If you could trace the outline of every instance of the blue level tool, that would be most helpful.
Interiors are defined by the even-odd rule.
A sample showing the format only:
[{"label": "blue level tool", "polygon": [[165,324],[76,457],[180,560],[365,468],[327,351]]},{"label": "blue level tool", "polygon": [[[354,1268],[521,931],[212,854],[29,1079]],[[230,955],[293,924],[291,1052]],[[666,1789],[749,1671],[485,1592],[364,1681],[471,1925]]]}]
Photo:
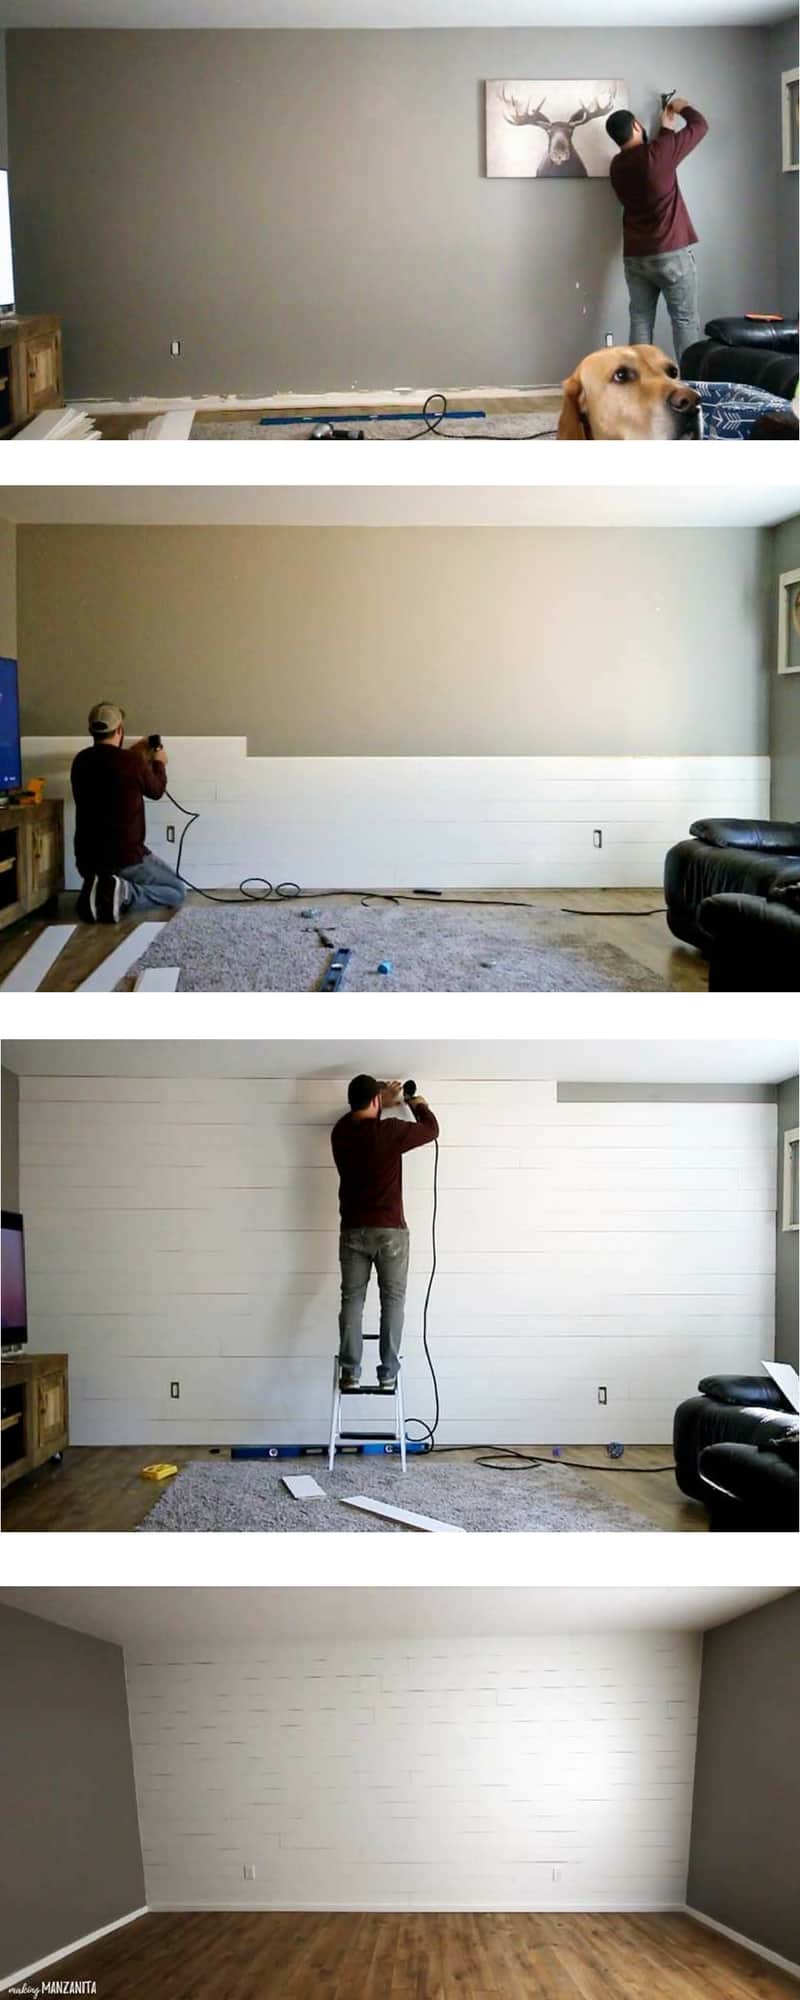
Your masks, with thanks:
[{"label": "blue level tool", "polygon": [[333,953],[327,969],[321,982],[319,991],[328,992],[338,990],[342,985],[348,964],[352,954],[350,948],[337,948]]},{"label": "blue level tool", "polygon": [[[285,1459],[308,1457],[328,1457],[328,1445],[290,1445],[232,1446],[230,1455],[232,1460]],[[393,1441],[338,1445],[339,1455],[393,1455],[399,1451],[399,1446]],[[406,1439],[406,1453],[422,1453],[431,1449],[424,1441]]]},{"label": "blue level tool", "polygon": [[[401,411],[347,414],[330,405],[326,410],[310,416],[300,414],[262,417],[259,421],[261,427],[284,427],[300,424],[316,425],[323,422],[337,423],[406,422],[411,420],[436,422],[440,413],[432,412],[426,420],[421,410],[412,409]],[[443,420],[452,421],[482,420],[486,418],[486,411],[477,409],[447,409]]]}]

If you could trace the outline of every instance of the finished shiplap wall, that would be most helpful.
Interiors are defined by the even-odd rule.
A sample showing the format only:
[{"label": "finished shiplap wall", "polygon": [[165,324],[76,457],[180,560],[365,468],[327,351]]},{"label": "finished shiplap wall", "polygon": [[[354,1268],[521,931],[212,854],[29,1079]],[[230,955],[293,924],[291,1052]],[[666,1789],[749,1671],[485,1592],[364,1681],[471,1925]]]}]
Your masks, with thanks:
[{"label": "finished shiplap wall", "polygon": [[636,1634],[438,1642],[419,1641],[303,1646],[222,1658],[172,1653],[168,1662],[127,1655],[130,1714],[148,1905],[352,1909],[508,1909],[657,1907],[685,1902],[701,1646],[696,1636]]},{"label": "finished shiplap wall", "polygon": [[[555,1082],[422,1081],[441,1122],[439,1261],[429,1320],[444,1408],[439,1442],[665,1441],[675,1407],[708,1371],[752,1371],[773,1354],[777,1111],[771,1103],[559,1102]],[[69,1352],[73,1443],[318,1442],[327,1435],[331,1364],[338,1338],[337,1184],[328,1135],[345,1102],[346,1080],[21,1078],[21,1198],[26,1220],[32,1347]],[[406,1214],[413,1235],[405,1349],[406,1411],[429,1416],[432,1396],[419,1335],[429,1267],[433,1150],[426,1146],[405,1162]],[[598,1409],[599,1384],[608,1389],[608,1408]],[[170,1400],[170,1380],[180,1381],[180,1401]],[[372,1294],[365,1325],[377,1324]]]},{"label": "finished shiplap wall", "polygon": [[[662,880],[665,851],[701,816],[765,817],[769,809],[769,758],[757,756],[578,757],[248,757],[246,738],[180,738],[169,743],[169,788],[185,808],[201,815],[187,837],[184,867],[190,879],[205,888],[226,888],[255,873],[312,887],[467,887],[650,886]],[[28,737],[22,745],[26,774],[46,776],[49,794],[64,799],[69,887],[79,884],[72,856],[74,822],[69,781],[70,764],[86,738]],[[167,799],[148,807],[148,840],[154,851],[174,863],[177,848],[166,840],[166,825],[185,822]]]}]

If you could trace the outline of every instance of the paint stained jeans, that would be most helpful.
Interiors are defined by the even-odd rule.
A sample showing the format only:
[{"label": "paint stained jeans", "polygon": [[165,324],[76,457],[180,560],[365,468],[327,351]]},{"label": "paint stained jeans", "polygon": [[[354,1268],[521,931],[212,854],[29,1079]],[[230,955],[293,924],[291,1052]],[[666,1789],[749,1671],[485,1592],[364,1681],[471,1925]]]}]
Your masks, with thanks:
[{"label": "paint stained jeans", "polygon": [[363,1311],[373,1264],[376,1270],[380,1297],[380,1351],[379,1380],[393,1380],[398,1372],[409,1263],[410,1241],[408,1230],[395,1228],[344,1228],[340,1235],[341,1305],[339,1320],[341,1366],[355,1373],[360,1373],[363,1344]]},{"label": "paint stained jeans", "polygon": [[120,878],[130,886],[131,896],[126,905],[127,911],[137,911],[152,907],[179,908],[185,900],[185,887],[172,869],[156,855],[148,854],[141,863],[119,870]]},{"label": "paint stained jeans", "polygon": [[697,266],[693,248],[688,247],[677,251],[650,256],[624,258],[624,267],[629,295],[631,344],[652,344],[659,298],[663,296],[671,322],[676,359],[680,362],[683,352],[703,335],[699,320]]}]

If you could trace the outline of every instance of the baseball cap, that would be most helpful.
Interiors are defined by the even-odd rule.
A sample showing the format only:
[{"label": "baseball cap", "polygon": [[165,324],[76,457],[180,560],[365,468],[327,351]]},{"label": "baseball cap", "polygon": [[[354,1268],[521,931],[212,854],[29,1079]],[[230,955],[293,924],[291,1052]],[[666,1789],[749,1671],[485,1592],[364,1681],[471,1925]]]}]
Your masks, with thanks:
[{"label": "baseball cap", "polygon": [[119,705],[112,702],[99,702],[92,707],[88,719],[88,730],[91,735],[99,738],[112,734],[125,723],[125,712]]}]

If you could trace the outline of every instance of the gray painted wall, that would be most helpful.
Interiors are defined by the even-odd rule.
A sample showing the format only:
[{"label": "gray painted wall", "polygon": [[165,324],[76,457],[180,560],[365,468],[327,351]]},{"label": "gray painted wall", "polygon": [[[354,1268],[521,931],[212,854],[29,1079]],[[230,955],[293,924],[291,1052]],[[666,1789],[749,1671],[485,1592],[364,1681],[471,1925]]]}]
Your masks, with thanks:
[{"label": "gray painted wall", "polygon": [[[781,1226],[782,1179],[779,1186],[779,1208],[777,1222],[776,1307],[776,1358],[800,1368],[798,1325],[800,1306],[800,1232],[784,1231]],[[797,1078],[793,1078],[781,1085],[778,1092],[778,1126],[779,1174],[782,1174],[784,1135],[787,1130],[796,1129],[800,1123],[800,1095]]]},{"label": "gray painted wall", "polygon": [[781,573],[800,567],[800,516],[773,531],[771,538],[772,554],[770,588],[768,660],[770,697],[771,808],[774,817],[800,821],[800,673],[784,676],[777,674],[778,580]]},{"label": "gray painted wall", "polygon": [[797,1774],[800,1767],[800,1705],[797,1698],[797,1663],[800,1652],[800,1592],[706,1634],[704,1641],[688,1889],[688,1905],[796,1963],[800,1961],[800,1904],[796,1892],[797,1818]]},{"label": "gray painted wall", "polygon": [[0,1072],[2,1115],[0,1169],[2,1184],[2,1207],[19,1211],[19,1079],[3,1065]]},{"label": "gray painted wall", "polygon": [[0,1977],[12,1974],[144,1905],[145,1895],[122,1649],[0,1604],[0,1712],[4,1721],[3,1844],[4,1923],[0,1951]]},{"label": "gray painted wall", "polygon": [[786,21],[779,24],[771,31],[769,61],[771,76],[771,125],[774,135],[773,143],[777,186],[778,264],[778,291],[773,308],[793,316],[797,315],[800,284],[798,273],[798,174],[782,171],[781,107],[781,77],[783,72],[798,66],[798,20],[796,8]]},{"label": "gray painted wall", "polygon": [[0,31],[0,168],[6,168],[8,163],[7,118],[6,54],[6,36],[5,31]]},{"label": "gray painted wall", "polygon": [[[569,183],[487,180],[482,171],[482,80],[492,77],[622,76],[639,111],[651,122],[660,89],[675,84],[709,115],[712,133],[682,171],[682,182],[701,240],[701,313],[705,317],[775,296],[778,282],[773,150],[743,140],[774,125],[774,82],[767,29],[579,30],[9,32],[9,110],[20,308],[63,314],[68,393],[98,395],[378,387],[402,383],[508,383],[559,379],[611,329],[619,340],[628,334],[619,208],[606,179]],[[168,358],[172,336],[185,343],[180,362]]]}]

